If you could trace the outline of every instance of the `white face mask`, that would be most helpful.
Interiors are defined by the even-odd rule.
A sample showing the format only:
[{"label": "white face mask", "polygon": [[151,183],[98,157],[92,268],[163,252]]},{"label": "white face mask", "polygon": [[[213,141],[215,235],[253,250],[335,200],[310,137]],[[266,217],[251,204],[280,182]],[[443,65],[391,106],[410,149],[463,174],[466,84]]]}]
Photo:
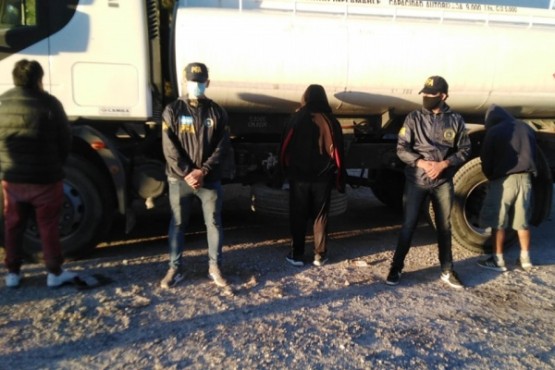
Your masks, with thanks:
[{"label": "white face mask", "polygon": [[194,99],[198,98],[204,95],[206,87],[206,83],[202,83],[193,81],[187,81],[186,87],[187,89],[188,97]]}]

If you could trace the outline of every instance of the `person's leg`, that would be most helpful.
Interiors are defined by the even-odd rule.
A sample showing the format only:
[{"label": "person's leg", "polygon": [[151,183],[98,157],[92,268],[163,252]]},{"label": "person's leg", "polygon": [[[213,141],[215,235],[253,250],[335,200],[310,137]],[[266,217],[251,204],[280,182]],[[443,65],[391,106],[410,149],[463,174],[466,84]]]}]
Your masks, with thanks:
[{"label": "person's leg", "polygon": [[492,229],[492,240],[493,244],[492,247],[495,255],[499,256],[503,256],[504,249],[505,235],[505,231],[503,228],[495,229],[496,228]]},{"label": "person's leg", "polygon": [[524,229],[520,230],[517,230],[521,251],[522,256],[522,252],[526,252],[528,255],[530,248],[531,233],[529,229]]},{"label": "person's leg", "polygon": [[223,193],[220,181],[211,183],[205,183],[202,188],[198,189],[196,192],[197,197],[201,200],[203,215],[207,232],[209,267],[208,276],[217,286],[224,287],[228,286],[228,282],[223,276],[220,268],[222,260],[223,234],[222,217]]},{"label": "person's leg", "polygon": [[452,271],[453,267],[452,246],[451,236],[452,237],[450,217],[453,200],[453,185],[451,182],[447,182],[432,190],[431,195],[431,200],[434,210],[438,241],[438,256],[442,272],[443,271]]},{"label": "person's leg", "polygon": [[314,183],[312,187],[313,203],[313,208],[314,212],[313,217],[314,221],[313,225],[314,245],[314,251],[315,255],[323,259],[325,259],[327,252],[328,217],[330,205],[332,184],[330,180],[329,182],[320,182]]},{"label": "person's leg", "polygon": [[505,190],[506,182],[506,177],[501,178],[489,181],[487,185],[487,191],[480,212],[479,222],[481,227],[491,229],[491,236],[492,252],[491,257],[478,262],[478,266],[499,271],[506,271],[503,255],[503,250],[505,235],[505,229],[508,225],[509,217],[509,213],[511,208],[512,200],[506,197],[510,194]]},{"label": "person's leg", "polygon": [[169,187],[169,199],[172,215],[169,226],[168,236],[170,261],[169,262],[169,267],[175,269],[180,268],[182,263],[182,253],[184,249],[185,241],[185,233],[189,220],[193,196],[193,189],[182,180],[169,179],[168,183]]},{"label": "person's leg", "polygon": [[5,264],[9,273],[14,273],[19,274],[23,261],[22,247],[23,235],[31,208],[29,204],[18,202],[18,185],[2,181],[2,186],[4,201],[4,215],[5,259]]},{"label": "person's leg", "polygon": [[531,220],[532,196],[532,184],[530,174],[516,174],[514,176],[517,181],[517,193],[514,205],[514,214],[512,227],[517,231],[520,247],[520,257],[517,262],[522,268],[527,269],[531,268],[532,266],[530,255],[531,232],[529,228],[530,218]]},{"label": "person's leg", "polygon": [[294,260],[302,260],[304,255],[306,231],[311,201],[310,196],[310,183],[295,181],[290,181],[289,186],[289,212],[290,228],[292,236],[291,253]]},{"label": "person's leg", "polygon": [[212,183],[205,183],[202,188],[198,189],[196,193],[201,202],[205,224],[207,232],[208,251],[209,263],[211,265],[220,266],[222,257],[223,235],[222,216],[223,194],[222,187],[220,182],[216,182]]},{"label": "person's leg", "polygon": [[412,239],[413,234],[417,224],[422,205],[428,193],[428,190],[410,182],[406,182],[403,198],[404,217],[395,252],[392,260],[391,269],[399,272],[403,270],[405,257],[408,253]]},{"label": "person's leg", "polygon": [[61,212],[63,201],[63,182],[60,181],[53,184],[33,186],[34,190],[32,195],[31,202],[35,209],[36,220],[40,235],[46,268],[48,272],[58,276],[62,271],[63,258],[59,232],[59,225]]}]

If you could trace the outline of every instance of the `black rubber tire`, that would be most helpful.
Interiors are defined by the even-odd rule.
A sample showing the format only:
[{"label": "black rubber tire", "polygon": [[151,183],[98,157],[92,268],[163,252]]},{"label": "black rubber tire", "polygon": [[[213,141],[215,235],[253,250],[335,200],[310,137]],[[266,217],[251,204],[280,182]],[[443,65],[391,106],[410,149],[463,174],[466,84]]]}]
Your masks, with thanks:
[{"label": "black rubber tire", "polygon": [[374,195],[379,201],[388,206],[401,212],[402,208],[403,196],[405,180],[404,173],[399,171],[383,169],[378,171],[374,180],[371,185],[371,189]]},{"label": "black rubber tire", "polygon": [[[453,244],[476,253],[491,253],[492,249],[491,240],[491,230],[479,227],[479,216],[486,190],[487,179],[481,169],[481,159],[477,157],[468,162],[458,170],[453,179],[455,196],[451,217]],[[532,181],[534,198],[533,198],[531,224],[536,226],[549,216],[551,208],[551,202],[553,185],[549,166],[541,149],[537,147],[538,158],[537,163],[538,176],[534,177]],[[512,230],[507,230],[505,238],[505,244],[511,244],[517,237],[517,233]],[[430,204],[429,208],[429,218],[433,223],[433,210]]]},{"label": "black rubber tire", "polygon": [[[98,241],[102,239],[110,229],[114,214],[114,208],[109,185],[100,172],[93,167],[89,162],[77,157],[70,157],[64,167],[66,175],[64,182],[64,201],[60,223],[60,236],[64,257],[73,258],[83,257],[95,247]],[[38,263],[42,258],[41,244],[36,226],[36,222],[32,219],[29,223],[24,236],[23,249],[26,259]]]},{"label": "black rubber tire", "polygon": [[[480,158],[474,158],[459,169],[454,177],[454,193],[455,193],[451,217],[453,244],[476,253],[490,253],[492,248],[491,241],[491,230],[480,227],[479,222],[479,216],[482,204],[486,193],[487,185],[487,179],[482,171]],[[514,239],[514,233],[511,232],[506,235],[507,241]]]},{"label": "black rubber tire", "polygon": [[[285,217],[289,215],[289,190],[272,188],[262,184],[256,184],[251,186],[251,208],[254,212],[265,215],[269,215]],[[347,193],[340,193],[332,189],[329,215],[330,217],[340,215],[346,212],[348,201]]]}]

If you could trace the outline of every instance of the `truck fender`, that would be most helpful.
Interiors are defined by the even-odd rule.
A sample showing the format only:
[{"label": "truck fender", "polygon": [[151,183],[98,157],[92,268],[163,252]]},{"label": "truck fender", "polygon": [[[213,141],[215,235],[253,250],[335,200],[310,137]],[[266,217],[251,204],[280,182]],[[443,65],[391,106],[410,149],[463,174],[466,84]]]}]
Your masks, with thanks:
[{"label": "truck fender", "polygon": [[108,174],[115,190],[118,212],[123,215],[126,214],[128,203],[128,197],[126,169],[124,162],[118,152],[117,148],[113,145],[109,139],[99,131],[92,127],[87,125],[77,125],[72,127],[72,135],[81,139],[91,147],[98,156],[101,161],[103,166]]}]

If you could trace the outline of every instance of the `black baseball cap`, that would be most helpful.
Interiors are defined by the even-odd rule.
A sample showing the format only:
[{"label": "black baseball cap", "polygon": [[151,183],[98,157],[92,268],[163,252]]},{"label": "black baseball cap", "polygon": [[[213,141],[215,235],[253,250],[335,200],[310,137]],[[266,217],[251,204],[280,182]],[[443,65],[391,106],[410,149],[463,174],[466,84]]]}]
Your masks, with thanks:
[{"label": "black baseball cap", "polygon": [[443,77],[439,76],[432,76],[427,78],[422,89],[419,93],[431,94],[434,95],[439,93],[443,93],[448,94],[448,85],[446,81]]},{"label": "black baseball cap", "polygon": [[204,83],[208,80],[208,70],[205,64],[196,62],[190,63],[185,67],[185,77],[187,81],[192,81]]}]

